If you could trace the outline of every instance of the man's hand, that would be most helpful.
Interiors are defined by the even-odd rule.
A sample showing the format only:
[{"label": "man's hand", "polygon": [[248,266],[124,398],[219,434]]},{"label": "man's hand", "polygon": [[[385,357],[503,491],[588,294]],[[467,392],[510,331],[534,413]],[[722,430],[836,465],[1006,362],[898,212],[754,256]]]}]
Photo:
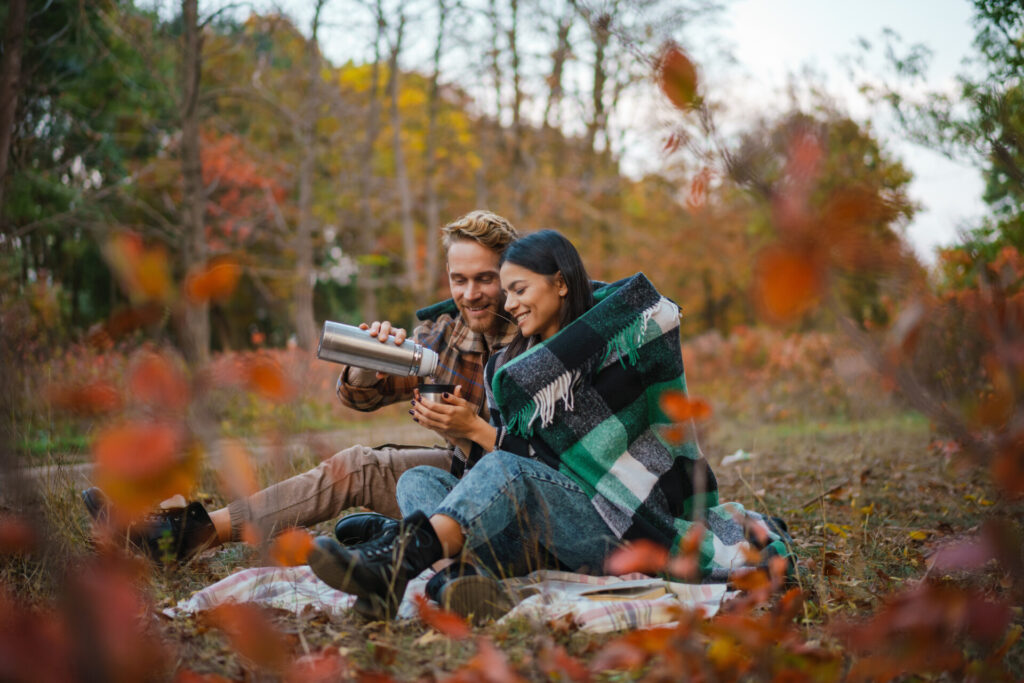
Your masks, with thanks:
[{"label": "man's hand", "polygon": [[371,336],[376,336],[381,343],[387,343],[389,335],[394,335],[394,343],[399,346],[407,339],[407,331],[403,328],[395,327],[388,321],[375,321],[369,324],[363,323],[359,325],[360,329],[368,330]]},{"label": "man's hand", "polygon": [[456,386],[454,393],[441,395],[441,403],[421,401],[418,389],[414,391],[416,399],[410,412],[418,423],[436,432],[450,441],[465,439],[478,443],[486,452],[493,448],[496,432],[495,428],[478,415],[475,407],[462,397],[462,386]]},{"label": "man's hand", "polygon": [[[407,338],[407,331],[403,328],[395,327],[388,321],[375,321],[371,323],[360,323],[359,328],[364,330],[368,330],[371,336],[376,336],[381,343],[387,343],[391,335],[393,335],[393,340],[396,345],[400,346]],[[378,380],[387,377],[387,373],[380,372],[376,372],[374,377]]]}]

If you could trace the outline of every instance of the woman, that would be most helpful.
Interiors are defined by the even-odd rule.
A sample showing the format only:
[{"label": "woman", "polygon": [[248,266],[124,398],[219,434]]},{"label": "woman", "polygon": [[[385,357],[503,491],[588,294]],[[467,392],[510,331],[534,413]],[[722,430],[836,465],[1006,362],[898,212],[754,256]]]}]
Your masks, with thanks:
[{"label": "woman", "polygon": [[505,309],[519,326],[517,338],[487,364],[486,379],[492,425],[466,419],[460,397],[449,397],[444,406],[416,402],[414,416],[421,424],[480,444],[488,453],[460,479],[433,467],[414,468],[401,476],[396,494],[405,519],[367,543],[345,548],[327,536],[318,539],[309,561],[315,573],[331,586],[358,595],[357,610],[370,617],[393,616],[408,581],[437,561],[464,553],[475,557],[491,574],[518,573],[547,566],[582,572],[600,572],[609,553],[624,541],[646,538],[675,550],[697,517],[711,529],[701,548],[701,574],[708,579],[741,563],[744,526],[734,518],[743,511],[737,505],[718,511],[715,478],[692,442],[677,444],[664,440],[658,428],[669,422],[658,404],[662,390],[685,390],[678,332],[678,309],[640,274],[594,291],[578,254],[567,238],[547,229],[512,242],[501,259],[500,278],[506,297]]}]

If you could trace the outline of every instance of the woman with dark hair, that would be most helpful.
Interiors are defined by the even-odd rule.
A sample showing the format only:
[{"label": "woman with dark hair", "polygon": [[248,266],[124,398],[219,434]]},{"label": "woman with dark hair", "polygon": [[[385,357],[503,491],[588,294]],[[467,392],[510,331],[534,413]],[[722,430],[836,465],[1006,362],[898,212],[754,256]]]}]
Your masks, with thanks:
[{"label": "woman with dark hair", "polygon": [[[519,326],[516,340],[490,359],[485,374],[492,425],[458,422],[461,398],[451,395],[442,406],[417,401],[413,412],[419,423],[455,437],[472,439],[488,451],[459,481],[451,473],[432,467],[411,468],[398,481],[397,498],[405,518],[366,543],[345,547],[330,537],[318,538],[309,560],[314,573],[331,586],[357,595],[356,610],[368,617],[394,616],[408,581],[439,560],[461,555],[474,559],[492,576],[515,575],[545,567],[592,573],[600,572],[609,553],[625,541],[648,538],[675,552],[694,523],[706,525],[698,566],[702,580],[725,580],[729,571],[744,565],[744,547],[765,546],[770,554],[787,554],[778,534],[737,504],[718,505],[716,479],[692,442],[674,443],[659,430],[670,421],[659,406],[663,390],[685,391],[678,325],[679,307],[658,293],[642,274],[594,290],[577,251],[563,235],[547,229],[518,239],[506,249],[499,269],[506,310]],[[493,611],[500,601],[497,581],[456,564],[451,588],[461,581],[463,596],[448,595],[441,602],[461,613]],[[436,585],[427,593],[436,599],[446,587]]]}]

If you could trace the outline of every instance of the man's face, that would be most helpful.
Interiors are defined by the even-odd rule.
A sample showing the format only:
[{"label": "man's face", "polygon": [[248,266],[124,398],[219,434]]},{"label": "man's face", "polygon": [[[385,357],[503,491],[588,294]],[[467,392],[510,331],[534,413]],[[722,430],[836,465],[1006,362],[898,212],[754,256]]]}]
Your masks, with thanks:
[{"label": "man's face", "polygon": [[500,254],[474,241],[465,239],[454,242],[448,250],[447,256],[449,281],[452,297],[468,327],[475,332],[481,333],[490,332],[499,328],[503,319],[499,318],[504,305],[504,297],[501,291],[498,268]]}]

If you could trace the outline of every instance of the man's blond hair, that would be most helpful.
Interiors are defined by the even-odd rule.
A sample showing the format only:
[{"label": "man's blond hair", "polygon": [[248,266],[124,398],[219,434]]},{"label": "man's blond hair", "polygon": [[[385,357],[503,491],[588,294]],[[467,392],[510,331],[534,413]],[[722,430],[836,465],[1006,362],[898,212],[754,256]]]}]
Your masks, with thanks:
[{"label": "man's blond hair", "polygon": [[518,237],[518,233],[508,220],[494,213],[484,210],[476,210],[470,212],[446,225],[441,229],[442,235],[442,243],[446,252],[456,242],[462,240],[472,240],[498,253],[502,253],[509,244]]}]

